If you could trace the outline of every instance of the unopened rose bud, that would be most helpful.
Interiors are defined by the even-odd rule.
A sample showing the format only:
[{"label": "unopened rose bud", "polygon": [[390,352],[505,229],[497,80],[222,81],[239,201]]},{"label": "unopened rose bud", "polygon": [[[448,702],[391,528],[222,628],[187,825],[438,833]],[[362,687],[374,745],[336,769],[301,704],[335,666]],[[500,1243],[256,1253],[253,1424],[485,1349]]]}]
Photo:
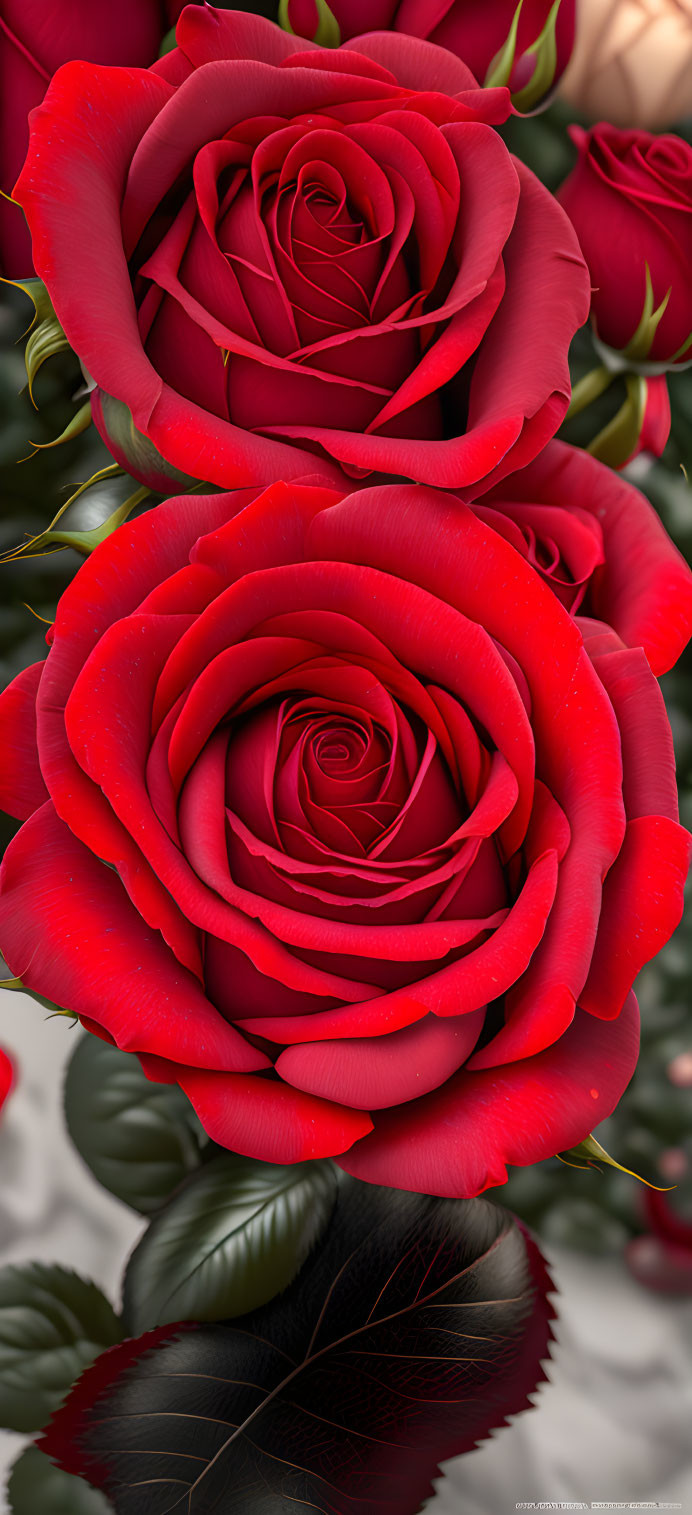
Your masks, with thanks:
[{"label": "unopened rose bud", "polygon": [[575,126],[569,130],[580,157],[557,195],[572,221],[591,275],[593,321],[600,342],[623,355],[627,367],[645,366],[643,371],[692,362],[692,146],[675,135],[656,137],[644,131],[623,131],[604,121],[586,132]]}]

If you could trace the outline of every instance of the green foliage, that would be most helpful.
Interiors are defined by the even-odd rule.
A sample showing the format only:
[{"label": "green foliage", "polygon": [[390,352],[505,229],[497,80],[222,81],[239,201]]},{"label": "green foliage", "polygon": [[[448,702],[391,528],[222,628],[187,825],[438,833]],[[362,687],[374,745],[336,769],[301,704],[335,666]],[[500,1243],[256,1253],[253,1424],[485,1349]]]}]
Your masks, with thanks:
[{"label": "green foliage", "polygon": [[103,1494],[90,1486],[84,1480],[60,1470],[36,1446],[29,1446],[20,1456],[11,1470],[7,1490],[10,1515],[108,1515],[112,1508]]},{"label": "green foliage", "polygon": [[61,1267],[36,1262],[0,1269],[0,1424],[14,1431],[38,1431],[61,1402],[75,1380],[101,1349],[121,1341],[121,1327],[108,1301],[94,1284]]},{"label": "green foliage", "polygon": [[134,1336],[156,1326],[187,1319],[211,1320],[234,1317],[262,1306],[290,1284],[328,1223],[336,1195],[336,1181],[332,1163],[313,1161],[284,1168],[221,1152],[189,1180],[153,1220],[130,1259],[124,1281],[124,1318],[128,1332]]},{"label": "green foliage", "polygon": [[65,1086],[65,1113],[70,1136],[88,1167],[101,1184],[123,1202],[144,1215],[156,1210],[189,1173],[200,1164],[206,1138],[188,1101],[178,1087],[153,1083],[146,1078],[135,1055],[118,1050],[87,1031],[80,1039],[68,1067]]},{"label": "green foliage", "polygon": [[450,1201],[343,1180],[325,1236],[286,1293],[240,1321],[177,1327],[123,1343],[86,1373],[47,1430],[45,1449],[70,1471],[86,1465],[121,1515],[231,1515],[271,1515],[306,1508],[353,1515],[354,1509],[412,1515],[431,1497],[440,1459],[465,1451],[523,1407],[541,1379],[551,1337],[550,1280],[537,1247],[506,1214],[482,1200]]}]

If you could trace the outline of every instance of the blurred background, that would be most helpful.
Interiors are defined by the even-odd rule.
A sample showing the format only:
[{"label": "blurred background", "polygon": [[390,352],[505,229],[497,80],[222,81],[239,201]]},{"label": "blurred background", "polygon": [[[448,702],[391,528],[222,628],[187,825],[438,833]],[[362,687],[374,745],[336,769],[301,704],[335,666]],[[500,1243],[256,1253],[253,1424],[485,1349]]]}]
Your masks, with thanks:
[{"label": "blurred background", "polygon": [[[434,1503],[436,1515],[498,1515],[524,1500],[650,1500],[692,1508],[692,1017],[692,911],[670,943],[638,979],[643,1031],[640,1065],[615,1114],[594,1133],[618,1163],[671,1192],[661,1193],[614,1167],[568,1167],[557,1159],[512,1173],[509,1183],[489,1196],[516,1212],[537,1232],[559,1285],[557,1343],[537,1412],[522,1416],[482,1448],[452,1465]],[[13,1079],[0,1118],[0,1264],[32,1258],[59,1261],[92,1277],[115,1299],[125,1256],[139,1235],[143,1222],[97,1185],[69,1144],[61,1113],[62,1071],[75,1042],[69,1025],[23,995],[3,989],[0,993],[0,1046],[10,1059],[0,1091]],[[37,555],[15,556],[16,549],[42,534],[76,488],[113,462],[92,426],[74,438],[52,446],[74,415],[83,378],[74,354],[60,350],[40,367],[28,394],[22,340],[34,311],[21,290],[4,284],[0,314],[0,552],[0,675],[3,685],[44,653],[44,637],[61,592],[81,560],[72,549],[37,544]],[[542,115],[515,119],[503,130],[509,144],[551,189],[557,189],[576,161],[566,125],[598,119],[677,134],[692,142],[692,0],[580,0],[576,51],[557,98]],[[671,433],[661,457],[640,453],[624,472],[649,497],[680,550],[692,563],[692,367],[670,376]],[[688,652],[662,682],[676,745],[682,822],[692,828],[692,655]],[[135,487],[122,475],[95,483],[68,508],[61,528],[81,532],[99,525]],[[593,406],[563,428],[563,437],[584,446],[611,420],[622,398],[615,384],[602,398],[597,416]],[[592,339],[585,329],[575,340],[571,358],[575,381],[594,365]],[[21,1442],[7,1433],[0,1444],[3,1477]],[[0,845],[5,847],[17,824],[0,815]]]}]

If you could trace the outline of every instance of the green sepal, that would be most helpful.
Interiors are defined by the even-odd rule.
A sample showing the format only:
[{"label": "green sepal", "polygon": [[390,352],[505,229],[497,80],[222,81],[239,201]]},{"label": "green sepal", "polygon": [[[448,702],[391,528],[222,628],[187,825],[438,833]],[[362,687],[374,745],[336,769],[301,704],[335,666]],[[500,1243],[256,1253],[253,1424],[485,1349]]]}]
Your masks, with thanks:
[{"label": "green sepal", "polygon": [[95,1284],[58,1265],[31,1262],[0,1269],[0,1424],[8,1429],[29,1433],[41,1429],[63,1400],[77,1377],[102,1349],[122,1341],[122,1328],[109,1302]]},{"label": "green sepal", "polygon": [[568,410],[565,417],[565,421],[569,421],[597,400],[610,387],[616,375],[603,363],[588,372],[574,385]]},{"label": "green sepal", "polygon": [[[337,21],[326,0],[314,0],[318,16],[318,24],[315,32],[312,41],[321,46],[335,48],[341,46],[341,32]],[[279,25],[291,35],[295,35],[289,19],[289,0],[279,0],[278,19]]]},{"label": "green sepal", "polygon": [[11,1469],[7,1487],[10,1515],[110,1515],[112,1508],[102,1493],[80,1478],[67,1473],[57,1467],[36,1445],[30,1445],[21,1454]]},{"label": "green sepal", "polygon": [[535,58],[535,65],[530,80],[518,91],[512,94],[512,103],[516,111],[525,114],[533,110],[549,95],[555,83],[557,68],[557,52],[556,29],[561,0],[554,0],[543,29],[537,38],[525,52],[524,56]]},{"label": "green sepal", "polygon": [[485,88],[508,86],[515,60],[518,26],[524,0],[519,0],[507,37],[502,47],[495,55],[491,61],[483,82]]},{"label": "green sepal", "polygon": [[82,532],[59,529],[50,531],[44,535],[61,546],[72,547],[86,557],[121,525],[125,522],[136,507],[150,496],[151,492],[147,487],[141,486],[114,510],[100,526]]},{"label": "green sepal", "polygon": [[672,291],[672,285],[667,291],[659,305],[654,309],[654,298],[652,281],[649,265],[645,263],[645,295],[641,318],[632,337],[622,350],[624,356],[635,362],[643,362],[648,358],[658,327],[667,307]]},{"label": "green sepal", "polygon": [[334,1167],[329,1161],[309,1161],[285,1167],[222,1152],[194,1174],[156,1215],[132,1255],[126,1271],[123,1290],[123,1309],[127,1332],[135,1336],[154,1327],[184,1319],[207,1321],[237,1317],[265,1305],[292,1282],[329,1221],[336,1197]]},{"label": "green sepal", "polygon": [[22,992],[28,995],[53,1014],[68,1017],[76,1021],[78,1018],[74,1012],[63,1008],[50,1001],[27,986],[19,976],[0,980],[0,989]]},{"label": "green sepal", "polygon": [[28,331],[24,357],[31,401],[36,406],[33,393],[33,383],[40,368],[47,359],[62,351],[70,351],[70,345],[56,315],[48,292],[42,280],[34,278],[25,280],[2,280],[20,289],[31,299],[34,306],[34,316]]},{"label": "green sepal", "polygon": [[79,409],[68,423],[59,436],[46,443],[37,443],[32,441],[31,445],[36,451],[29,456],[35,456],[36,452],[53,448],[71,440],[83,433],[91,423],[92,418],[90,402],[86,401]]},{"label": "green sepal", "polygon": [[[126,404],[99,389],[100,408],[106,435],[106,445],[123,456],[127,467],[135,476],[150,477],[161,476],[164,483],[160,493],[184,493],[201,482],[198,478],[184,473],[165,460],[153,442],[135,427],[131,411]],[[93,380],[88,378],[87,383],[93,384]]]},{"label": "green sepal", "polygon": [[123,474],[123,470],[115,463],[100,470],[78,488],[62,506],[46,530],[2,555],[0,562],[40,556],[71,547],[86,557],[127,519],[135,508],[151,495],[152,491],[141,485],[119,505],[99,526],[83,531],[68,530],[59,524],[67,509],[91,486]]},{"label": "green sepal", "polygon": [[646,378],[634,372],[625,374],[626,398],[615,415],[589,444],[586,450],[593,456],[613,469],[621,467],[634,453],[641,433],[646,408],[648,388]]},{"label": "green sepal", "polygon": [[687,354],[692,355],[692,331],[689,336],[679,347],[669,360],[671,364],[676,363]]},{"label": "green sepal", "polygon": [[575,1146],[557,1155],[560,1161],[569,1166],[581,1169],[594,1168],[599,1171],[597,1165],[602,1163],[636,1179],[637,1181],[658,1192],[668,1192],[676,1186],[658,1186],[648,1181],[632,1170],[627,1169],[609,1155],[593,1135],[589,1135],[581,1142]]}]

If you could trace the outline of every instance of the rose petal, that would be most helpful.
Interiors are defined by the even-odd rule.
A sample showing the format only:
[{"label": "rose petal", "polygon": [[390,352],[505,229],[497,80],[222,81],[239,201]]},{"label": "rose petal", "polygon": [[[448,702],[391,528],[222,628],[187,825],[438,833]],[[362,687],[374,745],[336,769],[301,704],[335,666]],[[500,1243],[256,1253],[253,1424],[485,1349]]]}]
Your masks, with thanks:
[{"label": "rose petal", "polygon": [[0,749],[3,755],[3,764],[0,776],[0,808],[18,819],[24,820],[43,804],[48,796],[39,761],[36,736],[36,696],[45,665],[42,660],[20,672],[0,695]]},{"label": "rose petal", "polygon": [[340,1041],[324,1040],[291,1047],[281,1053],[276,1063],[277,1073],[292,1086],[358,1109],[373,1110],[404,1103],[439,1087],[465,1060],[483,1026],[484,1010],[444,1022],[428,1015],[413,1025],[389,1035]]},{"label": "rose petal", "polygon": [[639,1016],[635,996],[630,995],[617,1021],[599,1022],[580,1011],[559,1041],[535,1057],[480,1073],[460,1072],[445,1087],[400,1110],[377,1115],[374,1132],[338,1163],[345,1170],[363,1181],[455,1198],[473,1196],[507,1180],[507,1164],[529,1165],[579,1143],[614,1109],[635,1069],[639,1042]]},{"label": "rose petal", "polygon": [[0,917],[3,951],[13,969],[32,990],[104,1027],[119,1047],[129,1051],[150,1051],[198,1066],[243,1072],[266,1066],[268,1060],[223,1019],[205,997],[196,979],[179,964],[158,934],[150,929],[131,903],[116,874],[92,856],[57,817],[49,801],[28,820],[6,850],[1,872]]}]

